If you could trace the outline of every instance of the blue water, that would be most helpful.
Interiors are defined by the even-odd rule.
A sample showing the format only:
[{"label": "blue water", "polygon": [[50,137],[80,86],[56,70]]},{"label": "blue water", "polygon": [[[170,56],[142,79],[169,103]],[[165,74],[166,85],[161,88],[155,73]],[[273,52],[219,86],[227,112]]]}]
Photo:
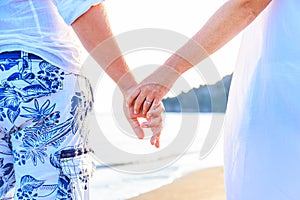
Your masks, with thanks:
[{"label": "blue water", "polygon": [[[210,167],[223,165],[223,149],[222,138],[220,138],[215,148],[209,156],[202,160],[199,159],[199,152],[204,139],[208,131],[211,122],[212,116],[211,114],[196,114],[199,118],[199,125],[196,131],[196,135],[191,145],[184,154],[174,151],[174,153],[157,159],[158,160],[132,160],[126,161],[122,160],[120,163],[111,163],[116,169],[108,167],[102,164],[99,164],[92,181],[91,186],[91,199],[114,200],[118,200],[127,199],[152,190],[172,182],[176,179],[181,177],[193,171]],[[168,148],[176,136],[176,134],[181,126],[182,118],[189,114],[166,114],[165,119],[165,128],[162,134],[161,139],[162,144],[160,149]],[[149,144],[147,140],[143,141],[137,141],[139,145],[133,148],[133,143],[126,141],[121,137],[112,136],[111,142],[125,149],[135,150],[140,152],[144,149],[143,153],[147,158],[147,150],[154,152],[153,147]],[[149,165],[160,166],[155,172],[134,174],[122,171],[121,172],[119,166],[131,169],[148,167]],[[110,127],[110,131],[117,134],[118,130],[112,130],[114,126],[114,121],[110,121],[109,116],[102,116],[102,120],[107,127]],[[163,162],[167,159],[170,161],[167,165]]]}]

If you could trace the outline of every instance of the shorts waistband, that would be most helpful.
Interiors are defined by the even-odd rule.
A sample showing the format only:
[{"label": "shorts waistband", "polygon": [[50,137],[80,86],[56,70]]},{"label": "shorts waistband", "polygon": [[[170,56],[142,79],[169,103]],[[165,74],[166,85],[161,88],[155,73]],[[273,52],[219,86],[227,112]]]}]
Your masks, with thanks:
[{"label": "shorts waistband", "polygon": [[4,52],[0,53],[0,59],[19,59],[25,57],[27,57],[29,59],[37,59],[41,60],[43,59],[38,56],[34,54],[23,51],[10,51],[8,52]]}]

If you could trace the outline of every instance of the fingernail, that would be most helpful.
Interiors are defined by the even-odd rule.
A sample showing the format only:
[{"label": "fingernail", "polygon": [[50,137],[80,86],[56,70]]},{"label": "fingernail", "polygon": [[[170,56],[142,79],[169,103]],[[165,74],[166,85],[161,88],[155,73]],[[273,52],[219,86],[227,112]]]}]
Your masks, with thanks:
[{"label": "fingernail", "polygon": [[150,141],[151,145],[154,145],[154,141],[150,140],[152,141]]},{"label": "fingernail", "polygon": [[138,139],[143,139],[144,138],[143,134],[139,134],[138,137]]}]

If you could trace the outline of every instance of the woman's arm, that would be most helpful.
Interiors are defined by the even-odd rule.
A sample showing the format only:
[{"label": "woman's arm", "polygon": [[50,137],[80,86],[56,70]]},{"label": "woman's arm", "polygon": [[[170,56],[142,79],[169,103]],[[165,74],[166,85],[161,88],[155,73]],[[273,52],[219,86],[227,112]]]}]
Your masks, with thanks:
[{"label": "woman's arm", "polygon": [[144,114],[149,108],[148,104],[144,103],[146,99],[155,103],[160,101],[169,90],[180,75],[200,62],[219,49],[239,33],[253,21],[267,6],[272,0],[230,0],[221,7],[216,12],[200,30],[181,48],[166,61],[163,66],[162,66],[149,76],[140,84],[139,89],[135,91],[129,100],[128,104],[132,106],[134,105],[134,112],[137,114],[142,107]]}]

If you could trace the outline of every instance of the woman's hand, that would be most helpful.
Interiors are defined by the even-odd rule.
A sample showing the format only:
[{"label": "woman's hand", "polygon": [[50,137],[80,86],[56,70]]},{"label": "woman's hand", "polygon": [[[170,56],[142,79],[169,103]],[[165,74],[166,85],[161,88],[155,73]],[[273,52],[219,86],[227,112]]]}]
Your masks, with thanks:
[{"label": "woman's hand", "polygon": [[131,94],[128,100],[128,106],[133,108],[133,112],[136,114],[146,114],[152,106],[156,106],[160,103],[162,99],[169,91],[176,80],[180,75],[177,71],[169,67],[163,66],[159,68],[139,84],[135,90]]},{"label": "woman's hand", "polygon": [[157,106],[163,97],[168,92],[168,88],[158,83],[142,83],[131,96],[128,102],[128,105],[133,108],[133,112],[136,114],[141,114],[143,115],[147,113],[151,107],[153,107]]}]

